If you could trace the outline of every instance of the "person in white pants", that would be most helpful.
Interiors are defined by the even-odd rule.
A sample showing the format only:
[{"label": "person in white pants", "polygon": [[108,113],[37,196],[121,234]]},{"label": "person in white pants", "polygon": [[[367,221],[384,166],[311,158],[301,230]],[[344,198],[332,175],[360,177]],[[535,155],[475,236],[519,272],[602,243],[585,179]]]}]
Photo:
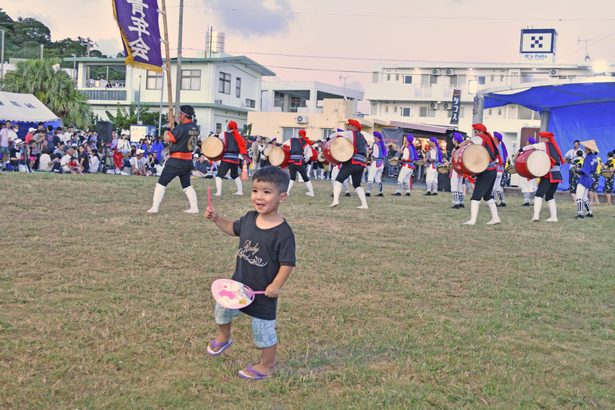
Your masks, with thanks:
[{"label": "person in white pants", "polygon": [[[464,176],[460,174],[453,168],[451,168],[450,175],[450,182],[452,198],[452,206],[451,208],[455,209],[464,208]],[[454,147],[451,153],[451,156],[459,146],[464,140],[464,138],[462,134],[458,132],[453,132],[453,143]]]},{"label": "person in white pants", "polygon": [[377,131],[373,132],[374,138],[374,142],[371,148],[371,163],[369,167],[368,174],[366,196],[370,198],[372,185],[375,181],[378,185],[378,196],[382,197],[383,193],[382,176],[384,168],[384,162],[387,155],[387,150],[381,133]]},{"label": "person in white pants", "polygon": [[[537,187],[537,179],[529,179],[524,177],[520,177],[520,181],[519,185],[524,198],[523,206],[529,207],[533,202],[534,195]],[[536,144],[536,140],[531,137],[528,140],[529,145]]]},{"label": "person in white pants", "polygon": [[400,196],[405,185],[406,188],[406,196],[411,196],[412,178],[416,167],[414,163],[418,158],[418,154],[415,147],[413,135],[409,134],[402,140],[402,154],[400,160],[401,163],[398,178],[396,191],[391,195]]},{"label": "person in white pants", "polygon": [[437,166],[442,163],[442,155],[441,150],[439,146],[437,138],[431,137],[429,141],[430,149],[426,155],[426,186],[427,186],[425,195],[437,195],[438,183],[438,177]]},{"label": "person in white pants", "polygon": [[306,131],[302,129],[298,131],[299,137],[291,137],[289,141],[290,158],[289,156],[288,166],[290,177],[287,193],[289,196],[292,187],[297,177],[297,173],[305,183],[307,190],[306,195],[312,197],[314,196],[314,192],[311,180],[309,178],[309,173],[306,168],[306,158],[311,158],[312,154],[312,148],[309,140],[306,136]]},{"label": "person in white pants", "polygon": [[229,120],[227,132],[221,133],[218,137],[223,141],[224,147],[224,153],[215,179],[216,191],[215,196],[221,196],[222,190],[222,180],[230,170],[231,177],[235,182],[237,191],[233,194],[243,196],[242,182],[240,176],[239,168],[241,156],[247,156],[247,150],[245,141],[243,137],[237,130],[237,123]]},{"label": "person in white pants", "polygon": [[347,120],[347,129],[352,132],[343,134],[342,137],[346,138],[352,142],[354,147],[354,154],[351,159],[343,163],[335,180],[333,190],[333,201],[329,207],[334,207],[339,205],[339,198],[342,188],[342,183],[349,177],[351,177],[353,186],[362,204],[357,208],[362,209],[368,209],[365,192],[361,186],[362,175],[366,166],[367,156],[367,142],[361,132],[361,126],[360,122],[354,119]]}]

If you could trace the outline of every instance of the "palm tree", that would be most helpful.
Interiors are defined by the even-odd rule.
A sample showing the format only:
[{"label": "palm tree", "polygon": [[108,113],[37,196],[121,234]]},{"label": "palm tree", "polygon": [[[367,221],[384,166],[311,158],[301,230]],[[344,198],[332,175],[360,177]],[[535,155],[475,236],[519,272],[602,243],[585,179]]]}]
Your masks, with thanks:
[{"label": "palm tree", "polygon": [[68,74],[60,70],[58,65],[60,61],[56,59],[46,59],[44,60],[30,60],[18,63],[16,71],[7,73],[5,77],[4,91],[33,94],[53,112],[61,118],[65,124],[73,125],[79,128],[86,128],[92,124],[92,112],[86,101],[86,96],[75,88],[73,81]]}]

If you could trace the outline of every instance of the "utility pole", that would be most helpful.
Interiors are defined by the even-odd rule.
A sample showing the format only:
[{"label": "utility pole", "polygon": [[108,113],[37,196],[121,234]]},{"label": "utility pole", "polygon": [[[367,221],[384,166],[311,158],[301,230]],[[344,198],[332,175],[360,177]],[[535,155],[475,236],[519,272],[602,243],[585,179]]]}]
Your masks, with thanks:
[{"label": "utility pole", "polygon": [[141,81],[142,77],[143,76],[139,75],[139,89],[138,96],[137,115],[137,124],[140,125],[141,125],[140,117],[141,103]]},{"label": "utility pole", "polygon": [[176,84],[175,107],[175,111],[176,115],[179,115],[180,107],[181,82],[182,80],[181,75],[182,53],[183,22],[183,0],[180,0],[179,5],[179,13],[178,36],[178,48],[177,52],[176,75]]},{"label": "utility pole", "polygon": [[44,50],[44,44],[40,44],[40,60],[43,60]]},{"label": "utility pole", "polygon": [[1,29],[0,28],[1,38],[1,43],[2,41],[0,52],[0,89],[4,88],[3,87],[4,77],[4,45],[5,31]]}]

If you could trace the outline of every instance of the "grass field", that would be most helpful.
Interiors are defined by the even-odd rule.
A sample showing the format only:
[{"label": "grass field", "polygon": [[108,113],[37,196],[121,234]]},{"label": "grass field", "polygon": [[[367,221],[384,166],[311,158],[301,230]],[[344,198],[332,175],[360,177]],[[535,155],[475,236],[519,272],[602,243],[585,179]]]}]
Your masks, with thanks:
[{"label": "grass field", "polygon": [[[136,177],[0,174],[0,227],[2,234],[0,280],[0,408],[361,408],[615,408],[615,279],[614,256],[615,207],[597,206],[594,219],[574,220],[575,208],[567,195],[559,197],[559,224],[530,223],[530,208],[521,207],[519,196],[508,195],[510,206],[500,211],[501,225],[488,227],[488,209],[483,204],[476,227],[462,226],[470,210],[450,210],[450,194],[424,198],[418,190],[413,197],[370,198],[370,210],[357,211],[358,198],[343,198],[338,209],[329,209],[330,183],[316,183],[316,198],[305,197],[303,184],[297,184],[282,210],[296,234],[298,264],[282,293],[278,314],[279,355],[275,377],[262,382],[245,382],[236,373],[259,356],[252,344],[249,319],[241,317],[234,328],[235,345],[219,358],[209,358],[204,348],[215,331],[210,281],[232,275],[237,239],[226,236],[202,216],[182,213],[188,203],[176,180],[170,185],[158,215],[147,215],[156,179]],[[217,211],[234,219],[250,209],[249,196],[234,198],[231,183],[225,183],[225,196],[214,201]],[[203,208],[208,180],[194,181]]]}]

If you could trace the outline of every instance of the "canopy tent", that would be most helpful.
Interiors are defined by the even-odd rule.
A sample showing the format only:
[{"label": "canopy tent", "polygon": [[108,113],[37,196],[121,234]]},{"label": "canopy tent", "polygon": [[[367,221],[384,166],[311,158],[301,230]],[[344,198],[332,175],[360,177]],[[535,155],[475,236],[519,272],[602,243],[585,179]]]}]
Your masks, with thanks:
[{"label": "canopy tent", "polygon": [[[549,119],[547,129],[555,134],[558,143],[564,153],[573,146],[573,140],[595,139],[597,143],[603,162],[606,158],[606,153],[615,149],[615,81],[608,80],[565,84],[554,84],[540,85],[498,92],[491,92],[484,95],[484,109],[511,104],[517,104],[541,113],[549,113]],[[560,185],[559,189],[567,189],[569,185],[567,167],[563,168],[564,180]]]},{"label": "canopy tent", "polygon": [[29,128],[36,128],[39,122],[43,122],[45,126],[51,125],[53,127],[61,126],[61,120],[32,94],[27,94],[13,93],[0,91],[0,122],[10,121],[19,126],[19,130],[18,135],[22,138],[27,132]]}]

